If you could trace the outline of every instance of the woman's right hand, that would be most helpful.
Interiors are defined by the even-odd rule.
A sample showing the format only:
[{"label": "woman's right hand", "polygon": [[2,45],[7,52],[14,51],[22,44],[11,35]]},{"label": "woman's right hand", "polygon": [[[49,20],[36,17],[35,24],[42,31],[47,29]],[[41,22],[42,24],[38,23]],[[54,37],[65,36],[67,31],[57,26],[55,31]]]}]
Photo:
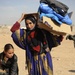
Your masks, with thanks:
[{"label": "woman's right hand", "polygon": [[21,18],[16,22],[21,23],[24,19],[25,15],[26,14],[22,13]]}]

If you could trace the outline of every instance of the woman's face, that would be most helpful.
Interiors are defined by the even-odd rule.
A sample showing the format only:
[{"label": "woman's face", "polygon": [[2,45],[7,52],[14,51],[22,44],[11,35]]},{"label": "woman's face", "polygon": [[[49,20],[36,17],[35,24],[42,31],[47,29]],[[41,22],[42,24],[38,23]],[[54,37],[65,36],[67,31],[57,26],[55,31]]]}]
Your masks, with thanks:
[{"label": "woman's face", "polygon": [[14,49],[10,49],[6,52],[4,52],[6,57],[8,58],[12,58],[14,54]]},{"label": "woman's face", "polygon": [[27,19],[26,22],[26,28],[30,30],[32,30],[35,26],[35,25],[32,21]]}]

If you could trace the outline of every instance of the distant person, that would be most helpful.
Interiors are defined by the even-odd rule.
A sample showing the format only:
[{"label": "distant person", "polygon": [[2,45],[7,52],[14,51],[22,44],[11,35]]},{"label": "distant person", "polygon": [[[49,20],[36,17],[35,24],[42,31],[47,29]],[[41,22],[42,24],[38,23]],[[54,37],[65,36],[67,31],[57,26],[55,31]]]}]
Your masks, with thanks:
[{"label": "distant person", "polygon": [[75,47],[75,35],[70,35],[70,34],[66,36],[66,40],[69,39],[69,40],[73,40],[74,44],[74,49]]},{"label": "distant person", "polygon": [[0,53],[0,75],[18,75],[18,70],[17,57],[14,53],[14,47],[10,44],[9,43],[4,46],[4,51]]}]

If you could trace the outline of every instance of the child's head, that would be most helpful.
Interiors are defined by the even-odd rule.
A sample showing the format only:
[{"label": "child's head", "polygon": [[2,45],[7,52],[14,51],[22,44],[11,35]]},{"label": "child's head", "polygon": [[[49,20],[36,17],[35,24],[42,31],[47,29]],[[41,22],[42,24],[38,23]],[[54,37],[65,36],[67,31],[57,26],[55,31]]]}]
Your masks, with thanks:
[{"label": "child's head", "polygon": [[5,45],[4,48],[4,53],[7,58],[12,58],[14,53],[14,47],[10,44],[9,43]]}]

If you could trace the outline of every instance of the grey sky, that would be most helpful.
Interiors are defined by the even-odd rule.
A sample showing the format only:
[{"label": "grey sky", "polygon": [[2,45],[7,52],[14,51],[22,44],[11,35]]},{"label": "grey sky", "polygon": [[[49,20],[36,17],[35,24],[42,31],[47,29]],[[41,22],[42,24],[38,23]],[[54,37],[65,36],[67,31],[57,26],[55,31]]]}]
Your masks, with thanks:
[{"label": "grey sky", "polygon": [[[8,25],[12,25],[12,24],[16,22],[14,21],[17,21],[20,17],[22,13],[28,13],[37,12],[39,5],[39,0],[0,0],[0,25],[4,25],[4,24]],[[69,8],[68,12],[74,11],[73,12],[73,14],[71,19],[72,19],[74,25],[75,23],[74,18],[75,20],[74,14],[75,16],[75,12],[74,8],[75,10],[74,6],[75,7],[74,3],[75,5],[75,0],[57,0],[61,2],[62,2],[68,6]]]}]

